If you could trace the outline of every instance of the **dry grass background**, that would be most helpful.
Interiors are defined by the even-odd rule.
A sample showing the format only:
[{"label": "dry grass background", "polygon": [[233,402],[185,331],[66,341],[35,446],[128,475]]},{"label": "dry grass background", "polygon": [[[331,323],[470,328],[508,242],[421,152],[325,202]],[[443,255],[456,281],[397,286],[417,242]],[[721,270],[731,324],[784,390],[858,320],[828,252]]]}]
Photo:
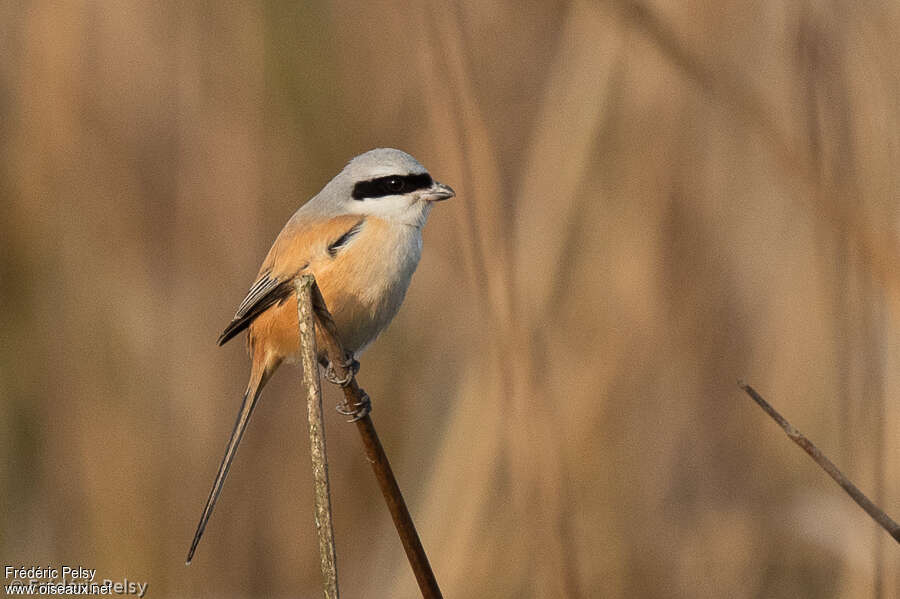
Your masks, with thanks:
[{"label": "dry grass background", "polygon": [[[285,367],[266,390],[193,567],[182,562],[237,409],[248,366],[241,344],[214,345],[282,223],[353,155],[380,144],[405,148],[459,194],[431,214],[422,261],[400,316],[364,358],[360,380],[375,399],[374,417],[447,597],[900,597],[899,549],[736,388],[737,378],[749,380],[890,513],[900,517],[900,378],[900,276],[897,271],[900,143],[900,8],[893,2],[702,3],[554,2],[369,3],[3,2],[0,6],[0,323],[0,557],[5,565],[82,564],[104,577],[148,581],[150,597],[320,596],[300,373]],[[332,413],[329,432],[340,580],[346,597],[413,597],[414,583],[353,430]]]}]

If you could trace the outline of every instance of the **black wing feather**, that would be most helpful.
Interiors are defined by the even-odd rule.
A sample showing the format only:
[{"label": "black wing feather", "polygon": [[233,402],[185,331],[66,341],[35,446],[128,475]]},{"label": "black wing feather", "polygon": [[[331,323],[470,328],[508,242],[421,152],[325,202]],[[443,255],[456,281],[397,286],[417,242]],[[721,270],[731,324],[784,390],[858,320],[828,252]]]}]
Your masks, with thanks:
[{"label": "black wing feather", "polygon": [[234,318],[219,337],[217,343],[221,346],[249,326],[255,318],[273,305],[283,301],[293,292],[293,279],[280,281],[276,278],[270,278],[267,273],[252,287],[250,292],[239,308]]},{"label": "black wing feather", "polygon": [[362,218],[326,248],[330,257],[335,258],[339,250],[340,250],[350,243],[351,240],[360,232],[365,221],[365,218]]}]

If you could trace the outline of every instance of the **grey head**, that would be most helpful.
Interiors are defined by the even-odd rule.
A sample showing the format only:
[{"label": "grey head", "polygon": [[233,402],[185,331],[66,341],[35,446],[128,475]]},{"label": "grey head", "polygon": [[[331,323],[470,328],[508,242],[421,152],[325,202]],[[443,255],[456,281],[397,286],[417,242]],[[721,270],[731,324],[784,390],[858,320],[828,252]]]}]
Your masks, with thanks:
[{"label": "grey head", "polygon": [[379,217],[394,222],[419,226],[423,226],[433,202],[448,199],[456,195],[450,187],[433,180],[426,168],[408,153],[393,148],[377,148],[356,156],[313,198],[302,208],[302,212],[323,215],[356,214]]}]

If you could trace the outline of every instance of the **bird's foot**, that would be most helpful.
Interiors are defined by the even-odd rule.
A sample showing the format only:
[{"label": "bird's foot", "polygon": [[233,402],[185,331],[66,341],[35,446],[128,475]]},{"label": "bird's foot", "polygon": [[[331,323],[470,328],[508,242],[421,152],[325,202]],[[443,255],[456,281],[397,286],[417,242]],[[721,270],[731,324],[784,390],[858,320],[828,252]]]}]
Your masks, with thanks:
[{"label": "bird's foot", "polygon": [[347,373],[343,378],[338,377],[333,363],[329,362],[325,370],[325,378],[330,382],[341,387],[345,387],[349,385],[354,376],[360,371],[360,363],[349,354],[345,358],[341,365],[347,369]]},{"label": "bird's foot", "polygon": [[336,411],[345,416],[352,416],[347,422],[355,422],[367,416],[371,411],[371,401],[369,396],[364,390],[360,389],[361,396],[360,401],[351,407],[345,408],[343,404],[336,405]]}]

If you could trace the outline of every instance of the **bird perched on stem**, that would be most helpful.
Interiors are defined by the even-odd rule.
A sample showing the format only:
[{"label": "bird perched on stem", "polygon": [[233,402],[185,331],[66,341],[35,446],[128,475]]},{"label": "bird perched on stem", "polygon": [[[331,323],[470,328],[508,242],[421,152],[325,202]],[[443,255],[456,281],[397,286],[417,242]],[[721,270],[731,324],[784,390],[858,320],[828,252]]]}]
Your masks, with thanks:
[{"label": "bird perched on stem", "polygon": [[[346,358],[354,373],[358,368],[357,358],[396,315],[420,258],[422,246],[422,230],[434,202],[453,198],[455,192],[448,186],[433,180],[427,170],[411,155],[396,149],[378,148],[354,157],[322,190],[294,213],[277,237],[262,264],[256,280],[217,342],[221,345],[246,329],[252,368],[243,403],[187,557],[189,565],[213,509],[262,388],[282,362],[297,360],[299,349],[297,302],[292,281],[301,274],[312,272],[335,322],[337,333],[348,354]],[[336,379],[322,351],[318,360],[328,367],[326,376],[338,385],[347,382]],[[368,405],[359,406],[356,418],[368,413]]]}]

